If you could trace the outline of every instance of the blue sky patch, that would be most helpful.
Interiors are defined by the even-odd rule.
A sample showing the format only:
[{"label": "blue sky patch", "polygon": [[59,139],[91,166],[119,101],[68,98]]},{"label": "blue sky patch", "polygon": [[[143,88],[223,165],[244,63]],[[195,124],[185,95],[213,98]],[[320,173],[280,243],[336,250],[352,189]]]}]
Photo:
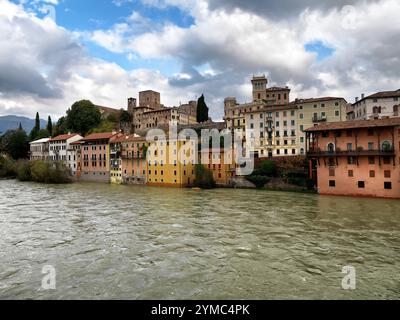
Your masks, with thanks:
[{"label": "blue sky patch", "polygon": [[327,58],[328,58],[334,54],[335,50],[334,48],[331,48],[326,45],[321,41],[314,41],[304,45],[306,51],[309,52],[313,52],[317,53],[317,61],[319,62]]}]

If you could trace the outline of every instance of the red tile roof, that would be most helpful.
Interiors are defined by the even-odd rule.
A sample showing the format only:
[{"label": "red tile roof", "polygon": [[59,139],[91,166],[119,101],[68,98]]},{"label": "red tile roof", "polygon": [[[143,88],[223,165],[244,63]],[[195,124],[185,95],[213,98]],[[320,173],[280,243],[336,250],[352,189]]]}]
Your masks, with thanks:
[{"label": "red tile roof", "polygon": [[146,141],[146,138],[142,137],[138,137],[134,135],[124,135],[120,136],[116,136],[110,139],[110,142],[113,143],[130,142],[142,141]]},{"label": "red tile roof", "polygon": [[348,121],[338,122],[326,123],[318,125],[318,126],[307,129],[306,132],[317,132],[333,130],[343,130],[347,129],[366,128],[383,127],[387,127],[400,126],[400,117],[396,118],[391,118],[371,120],[362,120]]},{"label": "red tile roof", "polygon": [[67,140],[73,137],[79,135],[77,134],[62,134],[64,135],[60,135],[55,137],[50,140],[50,142],[58,141],[62,141]]},{"label": "red tile roof", "polygon": [[71,143],[69,144],[71,145],[79,145],[83,143],[83,140],[82,139]]},{"label": "red tile roof", "polygon": [[87,141],[102,140],[108,140],[114,136],[116,134],[112,133],[95,133],[87,136],[83,139],[83,141]]}]

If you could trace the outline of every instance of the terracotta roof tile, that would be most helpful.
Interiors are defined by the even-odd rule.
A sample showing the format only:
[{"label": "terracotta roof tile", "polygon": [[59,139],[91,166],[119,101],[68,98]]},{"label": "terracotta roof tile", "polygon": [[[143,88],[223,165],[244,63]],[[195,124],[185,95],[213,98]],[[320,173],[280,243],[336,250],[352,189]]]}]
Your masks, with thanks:
[{"label": "terracotta roof tile", "polygon": [[309,132],[317,132],[333,130],[342,130],[349,129],[364,128],[383,127],[400,126],[400,117],[396,118],[379,119],[373,120],[362,120],[348,121],[338,122],[326,123],[318,125],[319,126],[309,128],[304,131]]},{"label": "terracotta roof tile", "polygon": [[293,102],[299,104],[307,103],[320,102],[329,101],[338,100],[342,100],[347,101],[342,97],[321,97],[319,98],[300,99],[297,99]]},{"label": "terracotta roof tile", "polygon": [[64,135],[60,135],[55,137],[50,140],[50,142],[58,141],[62,141],[67,140],[78,135],[79,134],[62,134]]},{"label": "terracotta roof tile", "polygon": [[116,134],[112,133],[95,133],[87,136],[82,140],[85,141],[102,140],[108,140]]},{"label": "terracotta roof tile", "polygon": [[146,138],[142,137],[138,137],[135,135],[124,135],[120,136],[116,136],[110,139],[110,142],[113,143],[130,142],[142,141],[146,141]]}]

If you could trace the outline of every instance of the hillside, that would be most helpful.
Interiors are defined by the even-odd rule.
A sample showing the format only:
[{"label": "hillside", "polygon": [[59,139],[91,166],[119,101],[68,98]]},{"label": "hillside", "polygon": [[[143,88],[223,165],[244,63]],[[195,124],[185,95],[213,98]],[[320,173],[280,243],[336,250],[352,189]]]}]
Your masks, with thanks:
[{"label": "hillside", "polygon": [[[20,123],[21,123],[24,130],[29,134],[35,124],[35,120],[30,118],[11,115],[9,116],[0,116],[0,134],[4,134],[7,130],[16,129],[18,128]],[[47,122],[48,121],[42,120],[41,121],[41,128],[46,128]]]}]

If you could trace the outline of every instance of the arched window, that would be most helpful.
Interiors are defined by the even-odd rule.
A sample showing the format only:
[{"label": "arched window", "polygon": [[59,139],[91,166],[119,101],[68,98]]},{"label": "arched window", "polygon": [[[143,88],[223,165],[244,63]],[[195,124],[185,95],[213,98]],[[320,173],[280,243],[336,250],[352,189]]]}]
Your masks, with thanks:
[{"label": "arched window", "polygon": [[329,143],[328,146],[328,152],[333,153],[335,152],[335,147],[334,143]]}]

